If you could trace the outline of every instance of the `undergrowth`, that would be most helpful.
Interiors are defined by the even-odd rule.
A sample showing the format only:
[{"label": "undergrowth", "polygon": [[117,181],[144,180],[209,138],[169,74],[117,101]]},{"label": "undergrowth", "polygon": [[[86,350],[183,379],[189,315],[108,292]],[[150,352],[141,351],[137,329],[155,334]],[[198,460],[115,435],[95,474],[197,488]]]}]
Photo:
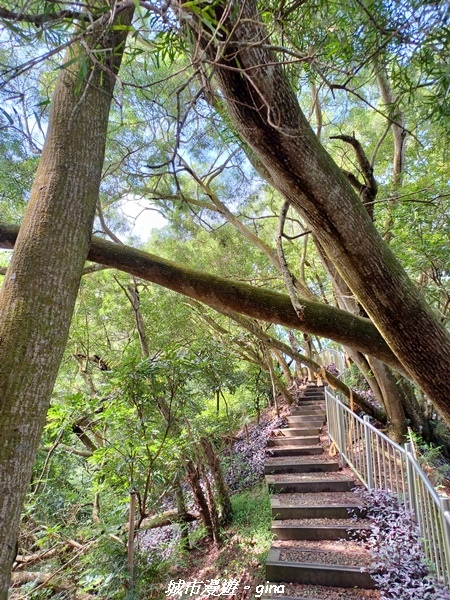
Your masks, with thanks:
[{"label": "undergrowth", "polygon": [[271,520],[271,510],[269,497],[265,484],[260,484],[239,494],[232,496],[233,514],[233,522],[232,526],[244,546],[251,545],[256,553],[260,553],[260,558],[265,561],[273,536],[270,532]]},{"label": "undergrowth", "polygon": [[407,510],[400,504],[395,496],[385,491],[367,491],[362,494],[367,507],[366,515],[372,522],[371,533],[367,541],[372,553],[371,574],[381,592],[380,600],[450,600],[450,590],[439,582],[430,572],[430,566],[427,562],[420,539],[420,532],[411,512]]},{"label": "undergrowth", "polygon": [[222,532],[223,542],[219,548],[214,548],[210,541],[200,539],[192,551],[184,553],[183,557],[161,563],[158,573],[152,573],[152,582],[148,586],[145,594],[140,592],[139,597],[148,600],[162,600],[168,597],[166,593],[170,581],[219,580],[239,581],[239,588],[242,600],[250,598],[257,585],[265,584],[265,562],[273,537],[270,532],[271,516],[270,502],[265,485],[260,483],[251,488],[232,496],[233,518],[232,523]]}]

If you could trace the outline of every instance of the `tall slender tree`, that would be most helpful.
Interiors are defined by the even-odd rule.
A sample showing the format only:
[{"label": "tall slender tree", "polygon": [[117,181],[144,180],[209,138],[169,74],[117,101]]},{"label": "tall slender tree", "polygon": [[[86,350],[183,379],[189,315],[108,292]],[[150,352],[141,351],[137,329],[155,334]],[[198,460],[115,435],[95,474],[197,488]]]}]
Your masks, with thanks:
[{"label": "tall slender tree", "polygon": [[53,387],[67,339],[71,317],[90,242],[102,171],[110,106],[133,10],[129,7],[116,13],[109,27],[105,27],[105,20],[80,42],[74,42],[59,75],[52,101],[50,121],[42,154],[14,253],[0,292],[0,401],[2,418],[0,434],[0,600],[7,599],[10,569],[15,556],[18,525],[23,502],[29,482]]}]

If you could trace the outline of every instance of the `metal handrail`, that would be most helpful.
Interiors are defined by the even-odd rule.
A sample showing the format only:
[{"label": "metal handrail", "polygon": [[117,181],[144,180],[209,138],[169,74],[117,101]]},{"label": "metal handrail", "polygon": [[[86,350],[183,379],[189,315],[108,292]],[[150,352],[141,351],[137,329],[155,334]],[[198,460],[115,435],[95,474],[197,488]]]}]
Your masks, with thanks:
[{"label": "metal handrail", "polygon": [[357,415],[326,388],[325,395],[329,438],[339,450],[342,466],[349,465],[367,489],[371,489],[388,491],[396,495],[398,499],[407,509],[412,511],[419,527],[425,555],[432,571],[434,571],[438,579],[448,585],[450,584],[450,499],[439,495],[413,455],[411,443],[403,447],[391,440],[371,424],[368,416],[362,418]]},{"label": "metal handrail", "polygon": [[322,365],[326,366],[326,364],[334,363],[340,374],[347,369],[345,358],[343,354],[337,350],[333,348],[324,348],[317,354],[318,358]]}]

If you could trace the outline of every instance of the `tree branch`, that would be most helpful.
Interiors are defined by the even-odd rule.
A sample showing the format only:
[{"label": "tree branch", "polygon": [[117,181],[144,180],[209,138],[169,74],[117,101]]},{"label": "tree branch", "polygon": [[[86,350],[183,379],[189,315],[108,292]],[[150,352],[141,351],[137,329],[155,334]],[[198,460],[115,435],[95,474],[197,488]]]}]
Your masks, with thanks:
[{"label": "tree branch", "polygon": [[295,280],[289,269],[285,256],[282,243],[284,225],[289,208],[291,202],[285,200],[282,206],[280,213],[276,237],[276,241],[278,258],[283,279],[294,309],[300,321],[303,319],[303,307],[298,300],[295,288]]},{"label": "tree branch", "polygon": [[[303,312],[303,320],[300,324],[298,317],[293,308],[289,297],[271,290],[259,288],[214,275],[198,271],[148,253],[123,245],[115,244],[93,236],[88,256],[89,260],[123,271],[200,301],[218,310],[229,310],[305,332],[332,339],[336,342],[351,346],[363,353],[372,355],[405,374],[405,370],[369,319],[358,317],[337,308],[308,300],[302,298]],[[0,248],[13,248],[18,232],[18,226],[0,224]]]},{"label": "tree branch", "polygon": [[[65,445],[63,444],[59,444],[57,448],[59,450],[72,454],[86,458],[92,457],[93,453],[93,452],[89,450],[83,450]],[[48,451],[49,451],[53,448],[51,447],[44,447],[43,450]]]},{"label": "tree branch", "polygon": [[79,20],[87,22],[91,22],[93,20],[93,16],[88,13],[79,12],[66,9],[58,11],[33,15],[24,13],[15,13],[5,8],[0,6],[0,19],[17,22],[24,22],[40,26],[44,25],[46,23],[57,21],[64,19],[73,20]]},{"label": "tree branch", "polygon": [[378,191],[378,185],[373,175],[373,168],[371,163],[367,157],[361,144],[353,134],[352,136],[346,135],[340,135],[330,136],[330,139],[338,139],[349,144],[353,147],[364,181],[364,186],[359,182],[355,176],[348,172],[344,172],[352,186],[356,188],[371,217],[372,221],[374,216],[372,203],[376,196]]}]

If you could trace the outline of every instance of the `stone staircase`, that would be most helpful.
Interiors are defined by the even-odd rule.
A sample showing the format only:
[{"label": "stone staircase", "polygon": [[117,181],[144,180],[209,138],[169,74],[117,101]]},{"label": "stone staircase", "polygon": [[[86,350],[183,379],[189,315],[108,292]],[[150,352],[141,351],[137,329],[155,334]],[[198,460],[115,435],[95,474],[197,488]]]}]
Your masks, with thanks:
[{"label": "stone staircase", "polygon": [[351,514],[359,515],[362,505],[357,495],[350,491],[356,486],[354,480],[341,472],[338,461],[325,454],[320,438],[326,420],[324,389],[313,384],[306,388],[304,395],[291,410],[287,428],[276,430],[273,437],[268,440],[265,467],[266,480],[269,487],[273,521],[272,528],[275,538],[266,562],[266,579],[275,585],[284,584],[287,591],[282,595],[264,595],[265,600],[274,600],[281,597],[291,600],[324,600],[342,598],[353,600],[378,597],[378,593],[373,591],[374,583],[365,569],[371,559],[361,540],[370,527],[364,519],[351,519]]}]

